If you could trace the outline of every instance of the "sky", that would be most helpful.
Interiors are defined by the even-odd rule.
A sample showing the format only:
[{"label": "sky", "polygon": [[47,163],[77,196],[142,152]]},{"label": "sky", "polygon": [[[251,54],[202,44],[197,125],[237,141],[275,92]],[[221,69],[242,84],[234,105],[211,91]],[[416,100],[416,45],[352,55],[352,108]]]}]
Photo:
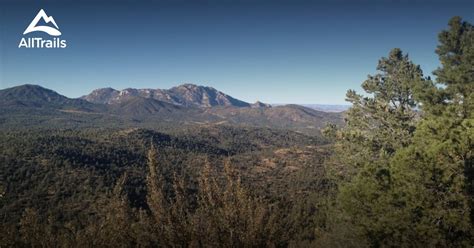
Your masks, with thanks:
[{"label": "sky", "polygon": [[[429,75],[440,65],[435,52],[438,32],[447,28],[448,19],[457,15],[474,24],[474,0],[358,0],[294,1],[224,0],[216,1],[184,0],[120,0],[116,1],[94,0],[0,0],[0,89],[23,84],[37,84],[69,97],[78,97],[89,93],[94,89],[108,87],[119,89],[130,88],[168,88],[184,83],[191,83],[213,87],[239,99],[251,102],[314,104],[345,104],[345,94],[348,89],[361,90],[360,85],[369,75],[376,73],[377,61],[395,47],[400,48]],[[22,34],[41,8],[54,18],[62,34],[60,38],[67,41],[67,47],[53,49],[17,48],[22,37],[49,37],[41,32]]]}]

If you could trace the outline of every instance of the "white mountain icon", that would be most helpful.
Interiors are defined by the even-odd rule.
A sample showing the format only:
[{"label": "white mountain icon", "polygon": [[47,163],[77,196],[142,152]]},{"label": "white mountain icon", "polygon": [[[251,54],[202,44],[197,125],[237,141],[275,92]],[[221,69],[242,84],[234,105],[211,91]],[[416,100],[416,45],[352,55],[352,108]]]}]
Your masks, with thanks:
[{"label": "white mountain icon", "polygon": [[[43,9],[41,9],[23,33],[24,35],[31,32],[40,31],[45,32],[52,36],[59,36],[62,34],[60,33],[59,28],[54,19],[52,16],[47,16],[47,15]],[[52,27],[48,26],[36,26],[40,20],[42,18],[45,22],[46,23],[52,23],[56,28],[56,29]]]}]

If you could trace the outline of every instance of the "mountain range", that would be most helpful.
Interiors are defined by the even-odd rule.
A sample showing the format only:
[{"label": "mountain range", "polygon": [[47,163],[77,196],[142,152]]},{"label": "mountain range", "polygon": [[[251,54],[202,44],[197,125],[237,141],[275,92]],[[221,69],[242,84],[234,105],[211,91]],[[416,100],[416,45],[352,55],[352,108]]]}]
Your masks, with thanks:
[{"label": "mountain range", "polygon": [[[222,106],[245,107],[251,107],[252,105],[246,102],[234,98],[211,87],[199,86],[192,84],[184,84],[168,89],[142,89],[128,88],[120,91],[112,88],[100,88],[81,98],[93,103],[110,104],[122,103],[132,98],[140,97],[153,99],[181,106],[209,107]],[[256,103],[255,106],[266,107],[260,103]]]},{"label": "mountain range", "polygon": [[139,126],[154,127],[166,125],[174,128],[179,125],[238,125],[287,129],[315,135],[328,123],[343,124],[343,113],[329,113],[298,105],[287,105],[273,106],[259,102],[252,104],[232,97],[211,87],[201,86],[190,84],[184,84],[168,89],[139,89],[129,88],[122,90],[107,88],[96,89],[89,94],[76,99],[66,97],[52,90],[36,85],[23,85],[0,90],[0,127],[37,126],[61,126],[65,127],[74,126]]}]

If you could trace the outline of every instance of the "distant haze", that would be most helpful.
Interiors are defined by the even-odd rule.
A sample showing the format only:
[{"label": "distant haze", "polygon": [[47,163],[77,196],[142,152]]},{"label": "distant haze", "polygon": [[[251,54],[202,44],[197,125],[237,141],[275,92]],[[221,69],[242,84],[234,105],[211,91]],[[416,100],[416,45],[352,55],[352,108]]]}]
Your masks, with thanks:
[{"label": "distant haze", "polygon": [[[342,112],[347,110],[352,106],[350,105],[346,105],[328,104],[298,104],[300,105],[317,110],[323,111],[326,112]],[[284,104],[271,104],[272,106],[276,106],[287,105],[288,103]]]}]

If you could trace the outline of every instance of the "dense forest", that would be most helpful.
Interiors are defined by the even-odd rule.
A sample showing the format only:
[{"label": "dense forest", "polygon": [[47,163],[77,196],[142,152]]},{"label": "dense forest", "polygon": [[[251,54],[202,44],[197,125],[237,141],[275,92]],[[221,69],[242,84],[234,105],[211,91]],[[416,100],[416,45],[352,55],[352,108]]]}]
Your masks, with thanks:
[{"label": "dense forest", "polygon": [[[437,52],[441,66],[433,72],[435,80],[424,75],[420,67],[401,50],[396,47],[378,61],[377,72],[362,83],[362,93],[350,89],[345,97],[353,106],[344,114],[345,124],[329,123],[317,134],[285,128],[287,124],[273,127],[211,123],[181,126],[172,124],[152,126],[157,120],[141,125],[115,123],[109,126],[79,125],[75,127],[50,126],[51,120],[34,120],[35,125],[18,126],[11,124],[27,121],[27,116],[3,109],[0,123],[0,247],[335,247],[472,247],[474,243],[474,158],[474,26],[458,17],[452,17],[447,28],[439,33]],[[82,121],[60,119],[64,123]]]}]

